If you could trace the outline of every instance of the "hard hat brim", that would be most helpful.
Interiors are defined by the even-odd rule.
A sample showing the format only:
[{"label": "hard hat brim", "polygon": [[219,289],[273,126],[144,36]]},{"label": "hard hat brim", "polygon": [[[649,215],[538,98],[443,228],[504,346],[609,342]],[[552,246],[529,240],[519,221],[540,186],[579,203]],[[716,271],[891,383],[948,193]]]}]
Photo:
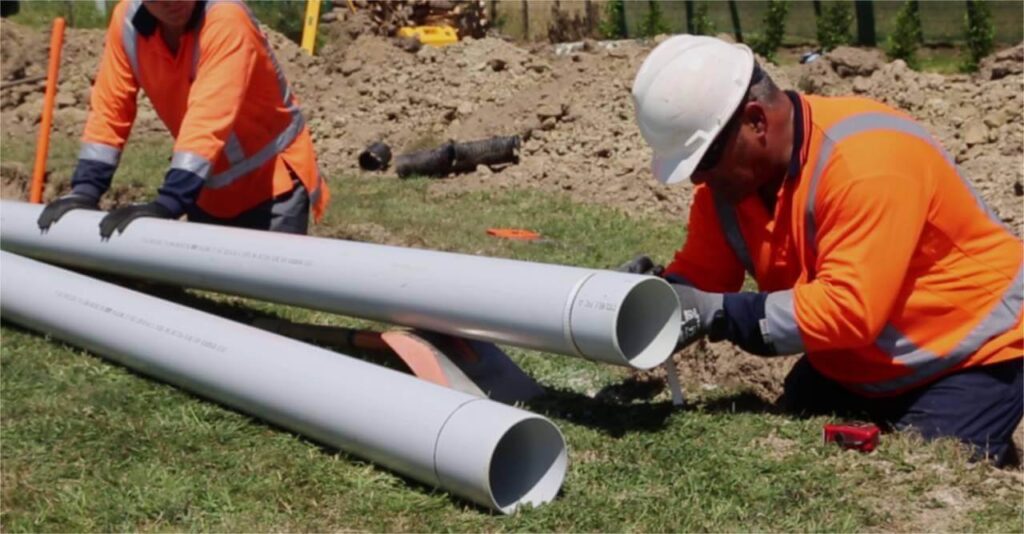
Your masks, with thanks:
[{"label": "hard hat brim", "polygon": [[669,186],[686,180],[690,177],[711,143],[706,143],[692,154],[687,154],[683,152],[664,156],[655,155],[652,159],[652,172],[658,181]]},{"label": "hard hat brim", "polygon": [[[729,120],[725,119],[711,130],[707,142],[701,144],[695,151],[682,147],[675,151],[655,152],[651,163],[652,172],[658,181],[667,185],[675,184],[689,179],[713,141],[727,124]],[[745,77],[742,81],[743,90],[735,94],[729,107],[731,111],[724,117],[731,117],[746,95],[749,84],[752,77],[755,61],[754,54],[750,48],[742,44],[733,45],[745,53],[743,63],[738,67],[745,73]]]}]

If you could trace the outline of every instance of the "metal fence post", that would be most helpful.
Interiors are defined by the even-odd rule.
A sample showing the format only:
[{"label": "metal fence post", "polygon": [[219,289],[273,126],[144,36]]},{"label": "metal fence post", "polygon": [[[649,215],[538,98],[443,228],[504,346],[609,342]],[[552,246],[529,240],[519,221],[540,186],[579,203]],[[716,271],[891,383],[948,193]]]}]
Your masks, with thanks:
[{"label": "metal fence post", "polygon": [[857,45],[874,47],[877,43],[875,28],[874,11],[873,0],[855,0],[855,8],[857,23]]}]

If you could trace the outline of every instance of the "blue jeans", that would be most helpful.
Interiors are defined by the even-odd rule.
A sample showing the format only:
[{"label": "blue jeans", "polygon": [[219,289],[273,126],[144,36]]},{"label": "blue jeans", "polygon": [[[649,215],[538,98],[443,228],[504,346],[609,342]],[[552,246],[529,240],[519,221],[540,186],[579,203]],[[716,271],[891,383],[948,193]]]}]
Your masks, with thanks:
[{"label": "blue jeans", "polygon": [[819,373],[804,355],[786,378],[782,403],[787,409],[806,414],[836,414],[842,416],[863,416],[879,425],[900,430],[914,429],[927,439],[955,437],[973,447],[975,459],[989,458],[998,466],[1014,461],[1016,452],[1012,443],[1012,434],[1024,414],[1024,358],[969,369],[945,376],[934,382],[894,397],[868,398],[857,395]]}]

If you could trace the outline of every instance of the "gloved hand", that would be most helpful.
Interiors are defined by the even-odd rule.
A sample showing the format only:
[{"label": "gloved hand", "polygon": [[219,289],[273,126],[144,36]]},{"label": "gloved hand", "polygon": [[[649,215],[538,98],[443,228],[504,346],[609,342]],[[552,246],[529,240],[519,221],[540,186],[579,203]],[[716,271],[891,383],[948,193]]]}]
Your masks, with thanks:
[{"label": "gloved hand", "polygon": [[46,233],[52,225],[58,221],[64,214],[71,210],[76,209],[98,210],[98,200],[94,198],[80,194],[72,193],[56,199],[47,204],[42,211],[37,221],[37,223],[42,233]]},{"label": "gloved hand", "polygon": [[135,219],[143,217],[152,217],[166,219],[173,218],[173,214],[167,208],[160,204],[155,202],[140,204],[132,204],[114,209],[102,219],[99,225],[101,238],[105,240],[109,239],[116,228],[119,234]]},{"label": "gloved hand", "polygon": [[682,326],[676,350],[682,349],[703,337],[709,333],[716,316],[724,314],[723,305],[723,294],[705,292],[688,285],[676,284],[670,284],[677,294],[681,305],[682,315]]},{"label": "gloved hand", "polygon": [[651,275],[656,276],[661,276],[664,271],[664,267],[656,264],[649,256],[644,255],[640,255],[619,266],[616,271],[635,274]]}]

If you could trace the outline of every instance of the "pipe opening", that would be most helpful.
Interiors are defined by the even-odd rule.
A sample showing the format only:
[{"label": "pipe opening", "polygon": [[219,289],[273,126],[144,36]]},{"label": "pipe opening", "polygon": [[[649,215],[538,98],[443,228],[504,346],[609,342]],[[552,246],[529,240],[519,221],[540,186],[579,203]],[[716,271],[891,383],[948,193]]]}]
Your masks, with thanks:
[{"label": "pipe opening", "polygon": [[567,469],[567,453],[564,438],[556,427],[546,419],[530,418],[517,423],[502,436],[491,457],[488,482],[492,499],[496,508],[505,513],[512,513],[519,505],[526,504],[538,506],[554,499],[559,491]]},{"label": "pipe opening", "polygon": [[679,302],[673,290],[666,291],[665,282],[659,279],[651,278],[639,283],[632,288],[624,299],[616,320],[616,334],[620,350],[629,363],[638,369],[649,369],[661,364],[674,350],[680,331]]}]

